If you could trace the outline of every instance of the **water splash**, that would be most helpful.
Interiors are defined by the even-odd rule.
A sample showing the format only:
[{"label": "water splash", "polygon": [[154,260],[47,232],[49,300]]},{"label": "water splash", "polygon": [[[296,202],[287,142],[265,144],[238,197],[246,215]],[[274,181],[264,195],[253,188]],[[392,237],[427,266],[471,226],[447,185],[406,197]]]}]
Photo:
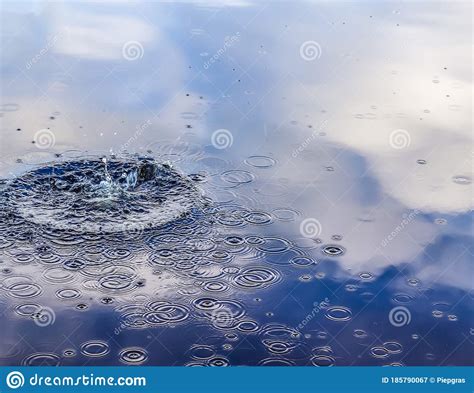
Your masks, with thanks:
[{"label": "water splash", "polygon": [[135,227],[142,228],[151,228],[158,227],[201,208],[206,204],[201,192],[191,180],[168,165],[146,158],[121,160],[113,159],[109,160],[105,157],[101,159],[70,161],[38,168],[7,182],[0,197],[3,204],[11,213],[33,224],[76,233],[114,233]]}]

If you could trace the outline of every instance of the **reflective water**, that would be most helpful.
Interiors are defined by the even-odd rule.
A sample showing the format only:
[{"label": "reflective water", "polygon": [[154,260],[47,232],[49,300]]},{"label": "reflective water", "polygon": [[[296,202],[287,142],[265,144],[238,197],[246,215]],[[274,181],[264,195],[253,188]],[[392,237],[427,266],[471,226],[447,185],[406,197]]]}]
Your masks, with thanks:
[{"label": "reflective water", "polygon": [[1,128],[0,295],[1,318],[0,365],[81,365],[122,364],[212,366],[243,365],[473,365],[472,139],[470,49],[470,3],[281,3],[201,1],[175,4],[148,2],[104,4],[2,2]]}]

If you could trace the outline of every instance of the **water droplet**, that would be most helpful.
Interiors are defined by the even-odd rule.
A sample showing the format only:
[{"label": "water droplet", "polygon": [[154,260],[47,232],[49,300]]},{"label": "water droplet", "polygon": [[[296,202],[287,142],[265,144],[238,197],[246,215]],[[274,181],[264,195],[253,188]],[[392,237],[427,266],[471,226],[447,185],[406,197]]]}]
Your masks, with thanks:
[{"label": "water droplet", "polygon": [[452,179],[454,183],[461,185],[467,185],[472,183],[472,181],[471,177],[465,176],[454,176]]},{"label": "water droplet", "polygon": [[145,363],[148,359],[148,353],[144,349],[137,347],[130,347],[128,348],[124,348],[119,354],[119,360],[127,364],[141,364]]},{"label": "water droplet", "polygon": [[344,254],[345,253],[345,249],[343,247],[336,245],[328,245],[323,248],[323,253],[330,256],[339,256]]}]

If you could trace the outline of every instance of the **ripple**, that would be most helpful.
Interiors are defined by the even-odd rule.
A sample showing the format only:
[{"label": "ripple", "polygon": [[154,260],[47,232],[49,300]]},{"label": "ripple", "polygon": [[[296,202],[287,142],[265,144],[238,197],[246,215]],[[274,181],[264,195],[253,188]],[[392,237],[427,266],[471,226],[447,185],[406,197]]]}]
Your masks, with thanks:
[{"label": "ripple", "polygon": [[193,301],[193,305],[198,309],[206,311],[213,310],[217,309],[219,306],[219,302],[217,299],[205,297],[204,298],[200,298],[196,299]]},{"label": "ripple", "polygon": [[256,155],[254,156],[250,156],[244,161],[247,165],[258,168],[268,168],[273,166],[277,163],[276,162],[273,158],[265,156],[260,156]]},{"label": "ripple", "polygon": [[465,176],[454,176],[452,179],[453,182],[460,185],[468,185],[472,183],[472,181],[471,177]]},{"label": "ripple", "polygon": [[245,239],[246,243],[252,246],[256,246],[261,245],[265,243],[265,239],[261,237],[253,235],[249,235],[251,236],[246,236]]},{"label": "ripple", "polygon": [[76,351],[73,349],[65,349],[63,352],[63,356],[67,358],[74,357],[76,356]]},{"label": "ripple", "polygon": [[131,254],[131,251],[127,249],[121,248],[110,248],[103,251],[104,256],[108,258],[113,259],[119,260],[128,258]]},{"label": "ripple", "polygon": [[330,367],[335,365],[335,361],[334,357],[327,355],[316,355],[311,358],[311,363],[313,366],[324,367]]},{"label": "ripple", "polygon": [[20,108],[19,104],[13,103],[6,103],[4,104],[0,104],[0,112],[13,112],[18,111],[19,107]]},{"label": "ripple", "polygon": [[260,325],[255,321],[251,320],[245,320],[247,321],[242,321],[237,325],[237,329],[242,332],[247,333],[252,332],[256,332],[260,329]]},{"label": "ripple", "polygon": [[48,252],[42,252],[38,254],[38,259],[39,257],[40,262],[47,264],[55,264],[61,262],[61,257],[58,255],[52,252],[46,251]]},{"label": "ripple", "polygon": [[242,237],[234,235],[229,235],[231,236],[227,236],[224,241],[227,245],[232,246],[239,246],[243,244],[244,244],[245,240]]},{"label": "ripple", "polygon": [[346,284],[345,286],[345,290],[349,292],[355,292],[360,288],[357,285],[353,284]]},{"label": "ripple", "polygon": [[45,279],[50,282],[57,283],[65,283],[70,282],[74,280],[74,275],[72,272],[66,271],[59,267],[53,267],[46,270],[44,270],[42,274]]},{"label": "ripple", "polygon": [[446,219],[442,218],[438,218],[434,220],[435,224],[440,225],[446,225],[448,221]]},{"label": "ripple", "polygon": [[350,309],[346,307],[342,306],[335,306],[328,308],[326,311],[326,317],[331,320],[336,321],[347,321],[351,319],[352,317],[352,313]]},{"label": "ripple", "polygon": [[388,357],[390,353],[389,352],[385,347],[377,346],[370,348],[370,353],[373,357],[378,358],[384,358]]},{"label": "ripple", "polygon": [[231,184],[238,185],[252,182],[255,178],[255,177],[251,172],[243,170],[228,170],[230,171],[226,171],[221,174],[221,179],[226,182]]},{"label": "ripple", "polygon": [[296,364],[292,361],[284,358],[271,357],[262,360],[259,363],[260,366],[293,366]]},{"label": "ripple", "polygon": [[372,273],[368,272],[363,272],[359,274],[359,276],[362,280],[369,281],[374,279],[374,275]]},{"label": "ripple", "polygon": [[204,345],[195,345],[190,349],[191,357],[192,357],[196,359],[208,359],[212,358],[215,354],[215,350],[210,346]]},{"label": "ripple", "polygon": [[51,353],[35,353],[28,356],[22,361],[22,365],[27,366],[57,366],[60,364],[61,360],[59,356],[55,354]]},{"label": "ripple", "polygon": [[23,264],[27,264],[31,263],[35,261],[35,256],[32,254],[24,253],[21,253],[13,255],[13,259],[17,262]]},{"label": "ripple", "polygon": [[225,282],[217,281],[213,281],[209,282],[206,282],[203,287],[206,291],[215,292],[223,292],[227,291],[229,287]]},{"label": "ripple", "polygon": [[4,250],[11,247],[14,243],[15,242],[2,236],[0,236],[0,250]]},{"label": "ripple", "polygon": [[411,286],[419,286],[420,284],[420,280],[416,278],[410,278],[407,280],[407,284]]},{"label": "ripple", "polygon": [[412,301],[413,301],[413,297],[408,294],[403,293],[399,293],[394,296],[393,299],[395,302],[404,304],[409,303]]},{"label": "ripple", "polygon": [[265,339],[276,339],[281,341],[285,341],[299,339],[301,335],[298,331],[288,326],[281,324],[272,323],[263,327],[261,331],[261,336]]},{"label": "ripple", "polygon": [[42,294],[43,290],[41,286],[32,282],[29,278],[21,276],[12,276],[7,278],[2,282],[3,286],[7,291],[8,295],[17,298],[31,298],[36,297]]},{"label": "ripple", "polygon": [[236,301],[230,300],[219,300],[217,308],[212,310],[212,312],[207,314],[212,324],[215,328],[222,329],[227,329],[236,327],[238,325],[240,318],[244,316],[246,311],[244,305]]},{"label": "ripple", "polygon": [[81,297],[82,295],[80,291],[76,289],[70,288],[66,289],[63,289],[56,291],[56,296],[61,299],[64,300],[76,299]]},{"label": "ripple", "polygon": [[315,262],[312,258],[304,256],[296,256],[290,260],[290,263],[294,265],[303,267],[307,266],[316,265],[316,260]]},{"label": "ripple", "polygon": [[81,353],[89,357],[101,357],[107,355],[110,351],[109,345],[106,342],[97,340],[92,340],[87,342],[86,342],[81,345]]},{"label": "ripple", "polygon": [[230,332],[225,334],[225,338],[230,341],[234,341],[233,342],[238,340],[239,338],[239,337],[236,333]]},{"label": "ripple", "polygon": [[157,301],[149,304],[147,307],[150,311],[145,313],[142,318],[148,323],[152,325],[162,325],[167,324],[178,323],[184,321],[189,318],[190,313],[188,308],[182,305],[178,304],[174,304],[166,302]]},{"label": "ripple", "polygon": [[122,350],[119,354],[119,360],[124,363],[136,365],[145,363],[148,359],[148,355],[147,351],[142,348],[136,347],[130,347]]},{"label": "ripple", "polygon": [[192,239],[186,240],[186,244],[190,247],[193,252],[199,252],[210,251],[214,249],[215,249],[216,245],[212,239],[196,238]]},{"label": "ripple", "polygon": [[22,304],[15,307],[15,312],[21,316],[31,316],[39,312],[42,308],[42,306],[38,304]]},{"label": "ripple", "polygon": [[132,287],[133,277],[129,275],[125,274],[113,274],[102,277],[99,281],[99,285],[107,290],[118,291],[126,290]]},{"label": "ripple", "polygon": [[232,283],[236,286],[242,288],[263,288],[273,284],[280,280],[280,273],[273,269],[265,267],[251,267],[245,269],[241,272],[233,277],[232,278]]},{"label": "ripple", "polygon": [[144,320],[144,310],[139,310],[137,311],[131,311],[123,313],[120,317],[121,322],[119,326],[134,329],[138,329],[147,328],[151,326]]},{"label": "ripple", "polygon": [[79,303],[81,304],[77,304],[75,308],[80,311],[84,311],[88,309],[89,307],[88,305],[84,303]]},{"label": "ripple", "polygon": [[300,214],[298,211],[287,208],[277,208],[279,209],[274,209],[271,213],[276,219],[280,221],[287,222],[295,221],[298,217]]},{"label": "ripple", "polygon": [[362,339],[367,337],[368,335],[369,334],[365,331],[361,329],[355,329],[353,333],[353,335],[355,338]]},{"label": "ripple", "polygon": [[235,266],[227,266],[229,267],[225,267],[222,269],[223,273],[232,275],[240,272],[240,268],[239,268]]},{"label": "ripple", "polygon": [[267,237],[265,238],[264,239],[264,243],[261,244],[257,246],[257,249],[264,252],[269,253],[282,253],[288,250],[291,246],[290,242],[287,240],[282,238],[272,237]]},{"label": "ripple", "polygon": [[383,345],[386,350],[390,353],[393,354],[397,354],[402,352],[403,348],[401,344],[397,342],[385,342]]},{"label": "ripple", "polygon": [[207,364],[212,367],[226,367],[230,365],[230,363],[228,359],[223,357],[213,357],[207,361]]},{"label": "ripple", "polygon": [[271,215],[265,212],[252,211],[247,214],[244,218],[245,221],[251,224],[258,225],[266,225],[271,223],[272,219]]},{"label": "ripple", "polygon": [[262,342],[267,349],[270,353],[275,354],[281,355],[286,354],[292,351],[297,345],[296,343],[291,341],[269,340],[262,340]]},{"label": "ripple", "polygon": [[342,247],[338,245],[325,245],[322,250],[324,254],[331,256],[339,256],[344,254],[345,253],[345,249]]},{"label": "ripple", "polygon": [[63,267],[68,270],[78,270],[83,269],[86,265],[86,263],[85,262],[81,260],[76,258],[77,259],[70,259],[66,261],[63,263]]}]

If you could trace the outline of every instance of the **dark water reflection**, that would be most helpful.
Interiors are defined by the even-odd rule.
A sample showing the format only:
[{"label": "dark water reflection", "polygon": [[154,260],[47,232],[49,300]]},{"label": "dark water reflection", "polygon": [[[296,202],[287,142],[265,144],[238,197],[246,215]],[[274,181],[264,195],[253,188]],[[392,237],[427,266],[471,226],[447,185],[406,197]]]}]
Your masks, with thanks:
[{"label": "dark water reflection", "polygon": [[1,197],[0,270],[1,325],[0,364],[90,364],[203,365],[473,365],[472,142],[469,3],[270,3],[233,1],[222,7],[213,1],[187,4],[132,3],[96,4],[74,3],[2,3]]}]

